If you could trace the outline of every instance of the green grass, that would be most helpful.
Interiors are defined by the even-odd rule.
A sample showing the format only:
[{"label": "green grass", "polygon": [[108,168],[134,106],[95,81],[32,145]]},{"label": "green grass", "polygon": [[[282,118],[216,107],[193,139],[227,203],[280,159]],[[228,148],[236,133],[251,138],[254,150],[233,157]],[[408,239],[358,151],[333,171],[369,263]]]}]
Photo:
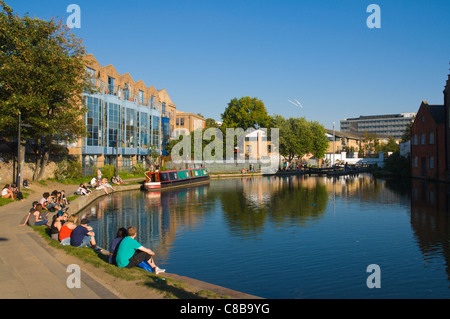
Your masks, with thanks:
[{"label": "green grass", "polygon": [[60,245],[59,241],[51,240],[47,226],[31,226],[51,247],[64,250],[66,253],[94,266],[117,278],[132,282],[142,286],[156,290],[164,295],[164,299],[228,299],[228,296],[223,296],[207,290],[191,291],[184,283],[168,278],[162,277],[146,271],[142,268],[136,267],[130,269],[124,268],[120,268],[114,265],[109,264],[108,260],[108,256],[87,247],[81,248]]},{"label": "green grass", "polygon": [[[19,201],[17,199],[13,200],[9,198],[0,198],[0,206],[2,206],[6,205],[15,201]],[[28,190],[21,190],[22,193],[25,200],[28,196],[29,196],[32,191]]]}]

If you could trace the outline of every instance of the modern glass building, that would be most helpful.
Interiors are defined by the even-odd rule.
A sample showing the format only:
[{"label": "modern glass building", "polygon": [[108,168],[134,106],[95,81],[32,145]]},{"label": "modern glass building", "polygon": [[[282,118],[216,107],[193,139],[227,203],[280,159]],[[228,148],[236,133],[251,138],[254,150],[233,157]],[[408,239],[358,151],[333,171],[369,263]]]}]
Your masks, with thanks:
[{"label": "modern glass building", "polygon": [[[88,110],[85,118],[88,135],[84,140],[81,147],[82,159],[82,165],[85,170],[94,166],[99,167],[108,164],[116,165],[120,164],[120,167],[130,167],[136,162],[144,162],[147,155],[149,155],[149,148],[160,154],[161,150],[160,140],[161,136],[160,128],[161,114],[158,109],[151,105],[141,104],[129,101],[112,94],[86,94],[84,96]],[[99,160],[104,162],[99,164]]]},{"label": "modern glass building", "polygon": [[[69,153],[80,158],[84,173],[91,173],[94,168],[110,164],[122,169],[128,169],[138,162],[146,164],[152,154],[160,155],[164,153],[164,144],[170,137],[169,115],[177,109],[164,89],[158,91],[153,86],[148,87],[141,81],[135,82],[128,73],[120,75],[112,65],[102,67],[92,55],[86,55],[85,60],[87,73],[91,76],[91,80],[98,89],[97,93],[84,93],[83,98],[87,111],[84,119],[88,133],[86,137],[79,140],[76,144],[69,146]],[[161,109],[164,105],[165,112]]]},{"label": "modern glass building", "polygon": [[350,133],[365,133],[363,132],[374,133],[380,135],[385,135],[399,139],[402,137],[408,125],[414,120],[416,113],[402,113],[400,114],[377,115],[371,116],[361,116],[357,118],[348,118],[340,121],[340,131]]}]

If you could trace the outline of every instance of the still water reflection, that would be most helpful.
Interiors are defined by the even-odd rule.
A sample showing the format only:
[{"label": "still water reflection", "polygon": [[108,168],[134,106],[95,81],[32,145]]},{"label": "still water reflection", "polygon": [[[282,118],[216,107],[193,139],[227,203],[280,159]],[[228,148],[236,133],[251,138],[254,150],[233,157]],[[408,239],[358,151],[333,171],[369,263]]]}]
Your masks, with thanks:
[{"label": "still water reflection", "polygon": [[[419,181],[374,180],[369,174],[355,177],[278,177],[212,180],[209,185],[152,193],[133,191],[113,194],[98,200],[81,213],[89,216],[100,246],[107,248],[118,228],[133,225],[138,228],[138,241],[157,252],[157,263],[168,271],[267,298],[449,298],[449,223],[448,192],[446,185]],[[366,282],[368,275],[367,266],[371,264],[378,264],[381,270],[381,288],[368,288]]]}]

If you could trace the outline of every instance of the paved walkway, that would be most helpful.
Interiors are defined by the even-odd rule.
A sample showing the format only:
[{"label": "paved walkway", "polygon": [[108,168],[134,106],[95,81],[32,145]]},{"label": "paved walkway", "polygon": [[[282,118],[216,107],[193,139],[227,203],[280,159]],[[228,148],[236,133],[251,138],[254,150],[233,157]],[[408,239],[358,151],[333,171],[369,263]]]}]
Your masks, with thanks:
[{"label": "paved walkway", "polygon": [[[92,299],[105,299],[118,298],[118,296],[108,288],[104,286],[82,271],[81,276],[81,288],[68,288],[66,284],[67,278],[71,273],[67,272],[67,265],[54,258],[52,250],[39,235],[28,226],[18,226],[31,207],[33,201],[41,199],[43,191],[53,191],[52,185],[44,186],[36,184],[29,187],[34,192],[24,201],[17,201],[0,207],[0,299],[49,299],[77,299],[81,298]],[[63,185],[67,195],[71,194],[76,190],[76,186],[70,185]]]}]

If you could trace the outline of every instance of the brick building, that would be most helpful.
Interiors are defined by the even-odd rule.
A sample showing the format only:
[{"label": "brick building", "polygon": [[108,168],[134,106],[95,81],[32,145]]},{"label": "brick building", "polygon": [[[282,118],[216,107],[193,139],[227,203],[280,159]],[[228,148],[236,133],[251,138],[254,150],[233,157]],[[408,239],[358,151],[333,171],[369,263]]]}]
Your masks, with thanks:
[{"label": "brick building", "polygon": [[411,130],[411,168],[412,176],[416,177],[427,178],[443,181],[450,181],[450,109],[450,75],[449,75],[443,92],[444,96],[444,105],[430,105],[425,101],[422,102]]},{"label": "brick building", "polygon": [[445,113],[444,105],[430,105],[425,101],[422,102],[411,130],[411,170],[412,176],[417,177],[428,178],[438,180],[445,180],[447,168],[446,159],[447,158],[446,151]]}]

